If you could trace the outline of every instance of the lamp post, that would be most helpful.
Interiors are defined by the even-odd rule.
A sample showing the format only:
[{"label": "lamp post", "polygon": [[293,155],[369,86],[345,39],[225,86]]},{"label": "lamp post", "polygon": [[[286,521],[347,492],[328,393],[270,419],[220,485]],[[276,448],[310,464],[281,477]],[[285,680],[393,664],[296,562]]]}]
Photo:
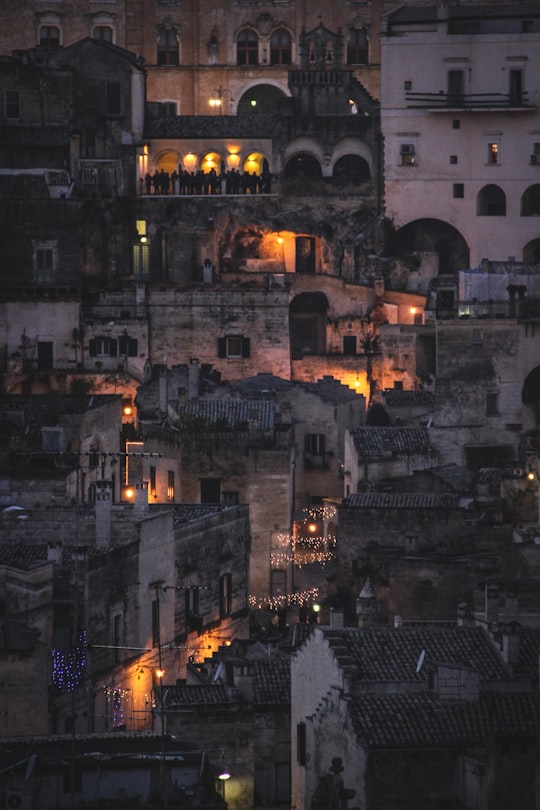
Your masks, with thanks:
[{"label": "lamp post", "polygon": [[223,96],[228,93],[230,96],[230,106],[232,107],[234,100],[231,90],[219,87],[212,92],[212,96],[209,100],[209,105],[215,109],[219,109],[219,114],[222,115],[223,113]]}]

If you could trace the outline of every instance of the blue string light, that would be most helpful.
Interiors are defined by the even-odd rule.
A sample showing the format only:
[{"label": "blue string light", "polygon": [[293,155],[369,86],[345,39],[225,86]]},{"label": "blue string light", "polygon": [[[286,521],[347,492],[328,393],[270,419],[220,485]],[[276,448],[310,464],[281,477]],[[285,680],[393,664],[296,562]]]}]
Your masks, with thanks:
[{"label": "blue string light", "polygon": [[60,690],[69,692],[74,690],[78,686],[82,680],[84,668],[86,664],[87,635],[84,629],[80,636],[75,650],[66,655],[59,650],[52,650],[52,680],[54,685]]}]

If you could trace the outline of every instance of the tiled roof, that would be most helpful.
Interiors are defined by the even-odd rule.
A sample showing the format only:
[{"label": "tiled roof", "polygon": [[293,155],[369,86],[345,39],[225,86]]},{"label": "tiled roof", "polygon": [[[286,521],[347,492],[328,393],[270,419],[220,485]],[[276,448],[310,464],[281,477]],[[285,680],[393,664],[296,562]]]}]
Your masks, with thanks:
[{"label": "tiled roof", "polygon": [[421,493],[396,493],[367,492],[363,493],[353,493],[343,500],[343,505],[354,508],[363,509],[432,509],[459,508],[459,499],[456,495],[444,493],[435,494]]},{"label": "tiled roof", "polygon": [[453,464],[423,470],[422,474],[438,479],[444,483],[448,488],[455,492],[469,492],[473,485],[473,477],[471,472],[468,468]]},{"label": "tiled roof", "polygon": [[384,392],[384,398],[388,407],[421,407],[432,408],[434,404],[434,396],[432,392],[419,390],[409,390],[387,389]]},{"label": "tiled roof", "polygon": [[[174,513],[173,522],[175,527],[201,519],[218,513],[224,509],[218,504],[171,504],[171,508]],[[149,505],[149,511],[154,512],[163,511],[165,507],[161,504]]]},{"label": "tiled roof", "polygon": [[28,570],[35,567],[39,564],[43,564],[47,562],[48,556],[47,544],[38,544],[0,543],[0,566],[9,566],[21,570]]},{"label": "tiled roof", "polygon": [[19,199],[50,199],[50,196],[47,183],[44,175],[28,174],[0,174],[0,199],[6,199],[10,200]]},{"label": "tiled roof", "polygon": [[271,139],[273,135],[275,126],[275,117],[271,115],[245,114],[247,115],[223,116],[204,116],[200,115],[171,117],[147,121],[146,137],[169,139],[187,139],[258,138]]},{"label": "tiled roof", "polygon": [[256,660],[253,665],[254,693],[254,703],[258,704],[285,705],[290,705],[291,694],[290,683],[290,663],[289,658],[274,656],[264,660]]},{"label": "tiled roof", "polygon": [[226,689],[222,684],[217,684],[189,685],[184,684],[170,687],[167,687],[166,703],[169,708],[174,706],[178,707],[182,706],[187,707],[205,705],[229,704],[230,700]]},{"label": "tiled roof", "polygon": [[61,147],[69,145],[69,134],[66,127],[52,125],[47,127],[29,126],[18,126],[0,127],[0,145],[11,146]]},{"label": "tiled roof", "polygon": [[351,713],[358,738],[363,745],[373,747],[379,746],[426,747],[467,745],[484,742],[499,734],[515,734],[519,736],[529,733],[537,737],[540,732],[540,696],[537,692],[493,693],[482,693],[478,701],[453,701],[443,702],[426,692],[378,695],[366,694],[355,696],[351,703]]},{"label": "tiled roof", "polygon": [[423,428],[381,427],[357,427],[351,430],[351,435],[360,460],[365,461],[372,461],[381,459],[389,454],[393,456],[426,455],[430,454],[433,450],[427,429]]},{"label": "tiled roof", "polygon": [[481,627],[466,627],[416,624],[397,628],[383,626],[371,628],[346,628],[342,630],[321,629],[330,646],[335,650],[337,661],[343,655],[347,666],[354,665],[357,681],[423,683],[427,677],[427,665],[416,671],[420,654],[424,649],[426,665],[430,662],[456,664],[462,664],[478,673],[483,684],[510,680],[510,674],[497,651],[493,648],[487,635]]},{"label": "tiled roof", "polygon": [[193,399],[186,402],[176,410],[179,416],[187,415],[204,420],[208,424],[223,423],[228,428],[233,428],[238,425],[245,424],[254,425],[262,430],[273,430],[276,419],[276,404],[270,400],[246,400],[238,399],[216,400],[199,400]]},{"label": "tiled roof", "polygon": [[525,479],[527,475],[527,471],[525,468],[517,467],[506,467],[502,468],[492,467],[485,467],[477,470],[477,483],[484,483],[499,484],[504,479],[515,479],[520,480]]}]

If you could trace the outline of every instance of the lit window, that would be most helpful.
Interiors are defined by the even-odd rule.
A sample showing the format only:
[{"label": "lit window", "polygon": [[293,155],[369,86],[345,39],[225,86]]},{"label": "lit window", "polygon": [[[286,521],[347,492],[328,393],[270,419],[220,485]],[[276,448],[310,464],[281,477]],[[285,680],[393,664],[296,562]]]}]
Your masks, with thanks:
[{"label": "lit window", "polygon": [[149,475],[149,489],[151,497],[157,498],[156,470],[156,466],[150,466]]},{"label": "lit window", "polygon": [[158,33],[157,48],[157,66],[175,66],[179,65],[179,47],[177,33],[174,29],[166,28],[161,28]]},{"label": "lit window", "polygon": [[169,470],[167,474],[167,500],[171,501],[175,501],[175,478],[174,471]]},{"label": "lit window", "polygon": [[496,141],[488,144],[488,164],[499,164],[499,145]]},{"label": "lit window", "polygon": [[244,29],[238,34],[237,41],[237,63],[239,66],[252,65],[258,65],[258,38],[255,32],[250,29]]},{"label": "lit window", "polygon": [[407,143],[409,144],[401,144],[400,148],[401,166],[408,166],[415,165],[415,148],[414,144]]},{"label": "lit window", "polygon": [[270,44],[270,61],[271,65],[287,65],[291,64],[291,37],[288,31],[284,29],[278,29],[272,33]]}]

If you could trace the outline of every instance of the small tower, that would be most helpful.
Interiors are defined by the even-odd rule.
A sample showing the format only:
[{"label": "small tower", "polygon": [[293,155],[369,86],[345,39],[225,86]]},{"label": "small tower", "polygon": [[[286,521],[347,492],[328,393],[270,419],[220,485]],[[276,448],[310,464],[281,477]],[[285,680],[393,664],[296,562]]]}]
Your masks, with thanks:
[{"label": "small tower", "polygon": [[359,627],[367,627],[376,624],[378,620],[378,607],[376,594],[369,577],[365,581],[363,588],[357,598],[356,605],[357,618]]}]

